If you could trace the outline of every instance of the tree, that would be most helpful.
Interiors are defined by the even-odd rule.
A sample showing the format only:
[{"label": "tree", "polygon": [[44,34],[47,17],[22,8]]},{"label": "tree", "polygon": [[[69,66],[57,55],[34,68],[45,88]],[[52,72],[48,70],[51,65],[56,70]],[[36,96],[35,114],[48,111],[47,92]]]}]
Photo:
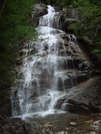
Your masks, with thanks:
[{"label": "tree", "polygon": [[34,34],[34,27],[29,25],[28,20],[30,16],[32,10],[32,6],[33,2],[32,0],[26,0],[28,1],[20,0],[22,1],[18,0],[14,1],[12,0],[8,0],[3,11],[1,20],[0,21],[0,36],[1,34],[0,39],[1,43],[0,46],[3,45],[1,46],[8,45],[10,43],[16,44],[23,40],[25,40],[29,38],[32,34],[32,31]]},{"label": "tree", "polygon": [[6,1],[2,0],[0,2],[0,17],[1,15],[0,20],[0,83],[8,83],[9,85],[9,76],[7,75],[10,70],[12,69],[14,61],[17,55],[16,56],[16,51],[17,53],[20,46],[19,44],[25,41],[25,40],[29,40],[35,37],[36,33],[35,32],[35,28],[34,24],[30,24],[29,21],[31,18],[32,6],[34,3],[34,1],[32,0],[26,0],[28,1],[22,0],[4,0]]}]

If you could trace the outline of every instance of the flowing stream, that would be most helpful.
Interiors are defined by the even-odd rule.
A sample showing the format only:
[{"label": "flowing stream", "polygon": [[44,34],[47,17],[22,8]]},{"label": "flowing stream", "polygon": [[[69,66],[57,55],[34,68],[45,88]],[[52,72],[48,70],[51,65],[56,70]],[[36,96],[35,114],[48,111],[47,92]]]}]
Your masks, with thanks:
[{"label": "flowing stream", "polygon": [[[74,87],[78,82],[78,77],[76,71],[74,70],[71,71],[70,68],[72,69],[77,68],[73,58],[72,52],[70,53],[66,52],[66,48],[64,44],[63,35],[65,35],[65,33],[61,30],[59,30],[59,24],[60,24],[59,20],[60,16],[58,12],[55,12],[55,9],[49,5],[48,6],[48,13],[40,18],[39,25],[36,29],[37,33],[38,31],[38,36],[39,40],[37,41],[33,41],[27,44],[28,43],[25,44],[24,49],[25,51],[24,56],[21,67],[20,66],[19,76],[21,79],[16,79],[16,84],[13,88],[11,95],[12,107],[12,115],[13,117],[18,116],[25,118],[29,116],[41,116],[43,117],[49,114],[55,114],[64,113],[65,106],[68,102],[63,103],[60,109],[56,109],[56,103],[58,102],[59,98],[63,97],[66,93],[66,89],[69,88]],[[74,35],[69,35],[68,33],[68,40],[69,44],[68,51],[72,51],[71,47],[71,43],[72,41],[72,45],[77,47],[77,51],[78,53],[82,53],[79,47],[78,47],[76,39]]]}]

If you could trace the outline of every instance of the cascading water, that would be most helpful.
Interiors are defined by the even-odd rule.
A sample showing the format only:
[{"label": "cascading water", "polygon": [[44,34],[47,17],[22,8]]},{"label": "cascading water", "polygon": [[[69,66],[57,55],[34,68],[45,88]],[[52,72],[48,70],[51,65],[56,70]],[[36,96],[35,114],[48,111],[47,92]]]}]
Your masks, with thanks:
[{"label": "cascading water", "polygon": [[[14,86],[11,94],[12,108],[12,116],[21,116],[24,118],[28,116],[44,116],[50,114],[59,113],[64,112],[65,106],[65,102],[60,109],[61,110],[57,110],[55,106],[58,100],[66,94],[66,89],[72,87],[77,84],[77,78],[75,71],[72,71],[68,69],[71,68],[77,68],[72,57],[74,55],[68,54],[64,44],[64,40],[60,37],[65,34],[63,31],[58,29],[59,27],[59,17],[60,17],[58,12],[55,12],[54,8],[49,5],[48,8],[48,14],[45,15],[40,18],[39,25],[36,29],[38,33],[39,40],[37,42],[33,41],[23,47],[28,50],[24,59],[22,65],[20,69],[19,76],[21,76],[21,79],[16,81],[16,86]],[[73,46],[78,45],[75,41],[75,37],[72,35],[68,35],[69,43],[71,45],[71,41]],[[29,51],[33,51],[37,53],[37,57],[34,53],[34,55],[28,55]],[[77,48],[78,53],[82,53],[81,52],[78,46],[77,47]],[[69,47],[69,53],[72,52],[71,46],[70,46]],[[78,62],[80,61],[74,60]]]}]

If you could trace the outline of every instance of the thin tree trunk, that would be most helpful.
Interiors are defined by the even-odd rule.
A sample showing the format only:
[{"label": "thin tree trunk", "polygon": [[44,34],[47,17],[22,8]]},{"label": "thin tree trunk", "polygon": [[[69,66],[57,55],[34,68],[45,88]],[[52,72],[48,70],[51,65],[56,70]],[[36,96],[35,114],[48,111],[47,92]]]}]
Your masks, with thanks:
[{"label": "thin tree trunk", "polygon": [[0,13],[0,18],[1,20],[1,16],[3,12],[3,10],[6,4],[7,0],[5,0],[1,10]]}]

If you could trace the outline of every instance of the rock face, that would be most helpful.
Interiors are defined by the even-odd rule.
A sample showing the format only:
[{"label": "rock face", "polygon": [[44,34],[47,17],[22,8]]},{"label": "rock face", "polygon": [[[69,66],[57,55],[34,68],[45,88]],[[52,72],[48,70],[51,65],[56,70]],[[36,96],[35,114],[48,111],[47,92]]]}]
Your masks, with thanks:
[{"label": "rock face", "polygon": [[[66,94],[62,98],[58,99],[56,105],[55,103],[55,108],[58,109],[62,109],[66,111],[75,112],[79,113],[80,112],[90,113],[91,112],[100,112],[101,109],[99,108],[101,107],[100,102],[101,97],[100,86],[100,79],[99,77],[95,77],[96,73],[96,70],[92,69],[94,68],[94,66],[88,57],[82,52],[78,46],[74,41],[75,39],[73,35],[63,34],[65,35],[61,35],[61,36],[64,41],[65,48],[65,51],[61,41],[62,40],[58,40],[59,48],[59,55],[64,57],[64,61],[62,63],[61,58],[58,62],[59,66],[58,67],[58,71],[60,72],[58,76],[58,84],[57,86],[58,90],[62,91],[65,90]],[[40,86],[40,94],[44,94],[46,89],[46,88],[50,88],[52,82],[51,77],[53,77],[53,72],[51,72],[51,76],[49,73],[46,65],[45,64],[43,70],[41,70],[36,74],[39,80]],[[31,84],[29,87],[31,94],[29,97],[29,99],[38,97],[37,85],[37,81],[32,79]],[[45,62],[45,58],[47,55],[47,49],[45,49],[43,54],[42,57],[43,62],[42,60],[36,62],[35,64],[40,70],[44,60],[44,64]],[[24,52],[28,51],[26,52],[30,51],[31,48],[33,48],[34,44],[28,49],[29,48],[25,49],[24,48]],[[23,62],[26,62],[26,60],[32,60],[30,55],[30,59],[29,57],[25,58]],[[49,101],[47,97],[45,99],[47,98],[47,102],[44,104],[47,106],[49,105],[47,105],[50,100]],[[20,67],[20,71],[19,74],[23,74],[23,73]],[[33,72],[32,76],[34,76],[36,72]],[[71,42],[69,42],[69,38],[71,38]],[[67,60],[65,60],[65,56],[67,56]],[[35,107],[33,104],[33,108],[35,111]],[[34,101],[36,102],[39,100],[37,99]],[[15,98],[17,94],[18,93],[15,93]],[[22,53],[23,51],[23,50],[19,52]],[[20,79],[20,83],[21,85],[21,81]],[[22,79],[22,83],[23,85],[23,81]],[[33,87],[34,84],[34,89]],[[74,87],[76,88],[71,88]]]},{"label": "rock face", "polygon": [[38,26],[39,21],[39,17],[41,17],[43,15],[47,14],[47,6],[46,5],[41,3],[42,4],[37,4],[33,5],[33,11],[31,15],[32,15],[32,21],[31,19],[32,22],[37,24]]},{"label": "rock face", "polygon": [[62,9],[64,10],[60,11],[61,23],[61,27],[63,30],[67,32],[68,31],[72,32],[73,34],[73,29],[70,29],[69,26],[71,23],[74,23],[78,21],[77,19],[78,19],[77,9],[75,8],[69,8],[67,9]]},{"label": "rock face", "polygon": [[62,107],[66,110],[71,112],[82,113],[86,113],[90,114],[92,112],[99,112],[101,111],[100,107],[101,107],[100,99],[101,101],[101,94],[100,87],[101,89],[101,84],[100,80],[98,76],[91,78],[88,80],[78,85],[73,89],[69,89],[67,95],[58,100],[57,104],[56,105],[57,108],[61,108]]},{"label": "rock face", "polygon": [[[67,33],[71,33],[76,35],[78,42],[82,42],[83,46],[84,46],[88,49],[90,57],[93,59],[95,65],[97,65],[96,68],[99,68],[100,72],[101,65],[100,62],[101,64],[101,59],[99,55],[100,54],[98,54],[95,52],[93,52],[94,49],[98,49],[100,47],[96,44],[98,44],[96,39],[93,38],[99,38],[100,36],[100,34],[101,26],[97,25],[96,28],[95,33],[92,29],[93,36],[94,37],[89,37],[92,36],[92,35],[87,35],[83,32],[81,32],[87,29],[85,25],[84,27],[84,23],[82,23],[82,17],[83,17],[81,12],[80,12],[78,8],[72,7],[67,8],[69,9],[65,8],[61,11],[60,10],[61,25],[61,29],[67,32]],[[80,24],[80,28],[79,26]],[[93,47],[93,51],[92,49]]]}]

